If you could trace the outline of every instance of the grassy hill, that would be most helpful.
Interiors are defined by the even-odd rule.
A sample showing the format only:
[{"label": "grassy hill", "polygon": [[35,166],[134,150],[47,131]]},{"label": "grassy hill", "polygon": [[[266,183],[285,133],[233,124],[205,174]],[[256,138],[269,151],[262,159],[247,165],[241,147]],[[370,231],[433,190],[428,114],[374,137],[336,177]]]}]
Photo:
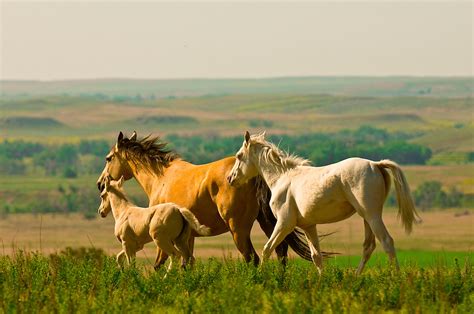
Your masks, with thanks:
[{"label": "grassy hill", "polygon": [[271,134],[299,134],[317,132],[334,132],[343,129],[355,129],[364,124],[394,132],[406,132],[414,134],[412,141],[428,146],[437,154],[466,153],[473,149],[474,127],[472,120],[473,99],[468,97],[450,98],[428,97],[368,97],[337,95],[295,94],[238,94],[236,95],[187,97],[166,99],[142,99],[128,98],[124,100],[117,100],[112,97],[86,96],[43,96],[12,98],[4,97],[0,100],[0,108],[2,115],[0,122],[0,138],[23,139],[38,141],[75,141],[81,138],[103,138],[112,140],[119,130],[130,132],[136,129],[140,134],[219,135],[229,135],[242,134],[245,130],[258,131],[265,129]]}]

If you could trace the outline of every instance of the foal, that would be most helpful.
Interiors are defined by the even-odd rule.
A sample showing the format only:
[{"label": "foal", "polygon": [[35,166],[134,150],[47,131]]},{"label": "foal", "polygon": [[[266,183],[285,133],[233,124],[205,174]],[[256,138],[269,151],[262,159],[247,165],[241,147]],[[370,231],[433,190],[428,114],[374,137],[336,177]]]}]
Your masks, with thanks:
[{"label": "foal", "polygon": [[173,260],[178,257],[183,257],[183,266],[194,261],[188,242],[191,234],[191,228],[201,235],[209,235],[210,231],[208,227],[201,225],[195,216],[188,209],[180,207],[173,203],[165,203],[145,208],[138,207],[129,201],[124,192],[122,187],[124,180],[123,176],[119,181],[113,181],[108,178],[105,179],[105,188],[101,195],[101,202],[98,212],[104,219],[111,210],[115,220],[115,235],[122,244],[122,250],[117,256],[117,262],[122,268],[125,257],[129,266],[137,251],[143,249],[144,244],[153,241],[157,247],[167,253],[171,258],[168,271],[172,268]]}]

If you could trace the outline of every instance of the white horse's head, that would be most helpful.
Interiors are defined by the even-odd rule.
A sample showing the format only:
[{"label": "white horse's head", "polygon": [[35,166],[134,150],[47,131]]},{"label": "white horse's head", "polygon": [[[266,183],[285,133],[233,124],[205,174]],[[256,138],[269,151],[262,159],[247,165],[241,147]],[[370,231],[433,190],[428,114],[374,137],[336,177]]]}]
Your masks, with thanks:
[{"label": "white horse's head", "polygon": [[254,145],[257,140],[263,141],[265,136],[265,132],[255,135],[250,136],[249,132],[247,130],[244,136],[244,140],[242,146],[235,155],[236,159],[233,167],[227,177],[228,182],[232,186],[240,186],[244,184],[259,174],[256,162],[258,158],[257,145]]},{"label": "white horse's head", "polygon": [[100,195],[101,199],[101,203],[98,209],[98,212],[102,218],[105,218],[109,213],[112,209],[112,207],[110,199],[110,193],[113,193],[113,188],[117,191],[122,192],[122,187],[123,183],[125,180],[123,176],[119,179],[121,180],[115,181],[111,180],[109,175],[106,175],[104,179],[104,188]]}]

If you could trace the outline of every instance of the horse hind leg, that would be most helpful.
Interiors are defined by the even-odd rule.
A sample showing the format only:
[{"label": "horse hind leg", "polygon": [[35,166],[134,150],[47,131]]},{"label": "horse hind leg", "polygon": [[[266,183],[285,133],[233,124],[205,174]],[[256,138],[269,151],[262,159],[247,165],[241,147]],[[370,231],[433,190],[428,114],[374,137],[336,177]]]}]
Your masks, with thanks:
[{"label": "horse hind leg", "polygon": [[191,236],[191,230],[188,225],[187,225],[181,234],[176,238],[174,242],[175,246],[181,255],[182,257],[182,261],[181,265],[184,269],[188,264],[192,266],[194,263],[193,251],[194,241],[194,237]]},{"label": "horse hind leg", "polygon": [[323,265],[322,262],[322,257],[316,225],[312,226],[304,229],[303,230],[306,236],[310,247],[312,260],[316,267],[317,267],[319,274],[321,274]]},{"label": "horse hind leg", "polygon": [[167,269],[167,272],[164,278],[166,278],[166,277],[168,273],[172,268],[174,263],[173,262],[176,257],[181,255],[177,249],[176,249],[171,240],[167,239],[156,239],[155,237],[154,242],[158,248],[159,247],[162,251],[164,251],[169,257],[170,255],[170,263]]},{"label": "horse hind leg", "polygon": [[157,248],[157,253],[155,262],[154,267],[155,270],[157,270],[165,263],[168,258],[168,254],[161,249],[159,248]]},{"label": "horse hind leg", "polygon": [[399,266],[394,245],[394,242],[388,231],[381,218],[373,219],[368,221],[370,227],[375,234],[375,235],[382,245],[383,249],[387,254],[389,258],[391,264],[395,266],[398,271]]},{"label": "horse hind leg", "polygon": [[356,273],[359,275],[361,274],[365,266],[376,246],[375,237],[375,236],[370,226],[366,220],[364,220],[365,238],[363,245],[363,253],[362,258],[359,265]]},{"label": "horse hind leg", "polygon": [[359,189],[357,194],[351,193],[347,193],[348,198],[353,207],[354,207],[360,216],[366,221],[387,254],[391,263],[395,265],[398,270],[399,266],[396,256],[393,239],[388,232],[382,220],[382,213],[384,201],[386,196],[385,185],[381,180],[377,186],[383,187],[383,190],[371,190],[364,186],[360,189]]}]

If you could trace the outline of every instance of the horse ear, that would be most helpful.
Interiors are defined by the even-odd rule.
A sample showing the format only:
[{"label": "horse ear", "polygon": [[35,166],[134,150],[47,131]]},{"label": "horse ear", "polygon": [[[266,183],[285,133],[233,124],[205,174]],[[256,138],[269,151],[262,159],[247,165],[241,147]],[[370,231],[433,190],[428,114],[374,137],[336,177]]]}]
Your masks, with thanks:
[{"label": "horse ear", "polygon": [[249,143],[250,139],[250,135],[248,131],[247,130],[244,137],[247,144]]},{"label": "horse ear", "polygon": [[123,185],[124,181],[124,176],[122,175],[120,179],[119,179],[117,183],[119,188],[120,187]]},{"label": "horse ear", "polygon": [[122,132],[120,131],[117,139],[116,148],[119,148],[121,146],[124,136]]},{"label": "horse ear", "polygon": [[136,141],[137,137],[137,135],[136,131],[133,131],[132,135],[129,137],[129,140],[132,141]]},{"label": "horse ear", "polygon": [[265,139],[266,131],[263,131],[259,136],[263,139]]}]

